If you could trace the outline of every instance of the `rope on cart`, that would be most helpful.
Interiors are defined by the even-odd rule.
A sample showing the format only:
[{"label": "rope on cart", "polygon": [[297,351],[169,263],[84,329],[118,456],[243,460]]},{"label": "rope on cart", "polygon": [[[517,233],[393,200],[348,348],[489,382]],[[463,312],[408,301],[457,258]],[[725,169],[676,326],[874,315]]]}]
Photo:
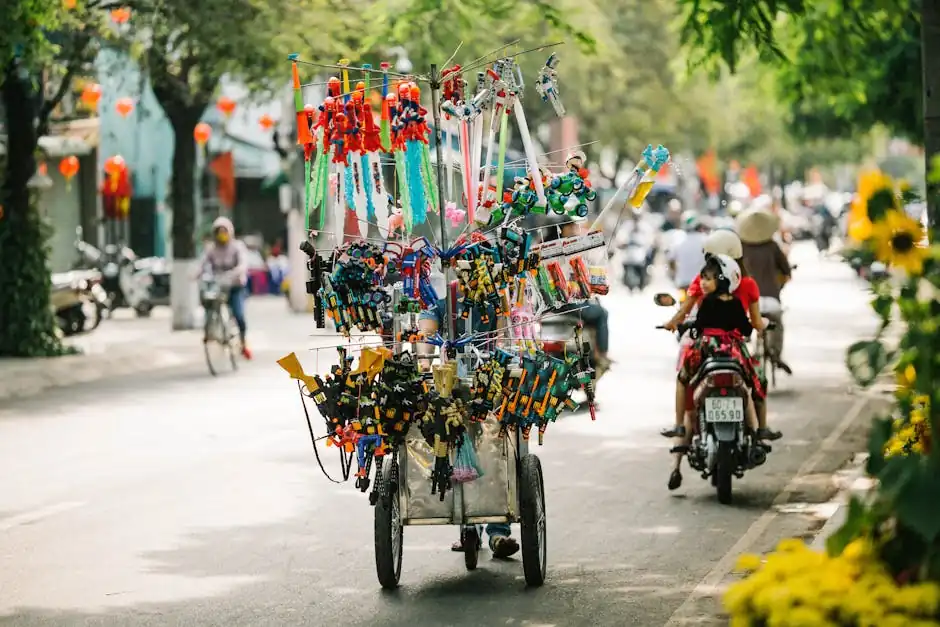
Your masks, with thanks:
[{"label": "rope on cart", "polygon": [[319,455],[316,437],[313,430],[312,423],[306,404],[304,391],[305,386],[298,380],[298,389],[301,397],[312,445],[315,453],[316,459],[323,475],[331,482],[338,484],[348,481],[350,475],[353,458],[351,453],[347,455],[341,447],[339,448],[340,452],[341,463],[342,481],[335,480],[326,470]]}]

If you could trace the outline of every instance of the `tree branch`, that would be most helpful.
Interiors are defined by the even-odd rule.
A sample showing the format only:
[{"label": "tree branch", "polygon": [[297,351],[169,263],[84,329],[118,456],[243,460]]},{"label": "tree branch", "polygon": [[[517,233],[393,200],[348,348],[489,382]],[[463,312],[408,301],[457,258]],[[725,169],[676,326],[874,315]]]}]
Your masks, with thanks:
[{"label": "tree branch", "polygon": [[51,98],[44,100],[37,117],[37,135],[41,137],[47,133],[51,114],[64,97],[71,85],[72,80],[76,73],[81,69],[85,62],[84,55],[85,50],[90,42],[90,37],[81,33],[76,35],[66,67],[65,73],[55,93]]}]

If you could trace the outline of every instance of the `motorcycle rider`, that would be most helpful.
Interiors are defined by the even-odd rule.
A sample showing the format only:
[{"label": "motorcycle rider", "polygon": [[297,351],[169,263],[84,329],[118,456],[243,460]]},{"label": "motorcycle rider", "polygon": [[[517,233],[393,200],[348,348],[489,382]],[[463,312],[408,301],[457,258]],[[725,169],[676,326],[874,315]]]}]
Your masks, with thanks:
[{"label": "motorcycle rider", "polygon": [[[685,423],[676,438],[681,442],[670,450],[675,456],[675,465],[669,479],[668,488],[673,491],[682,484],[681,461],[691,442],[692,424],[685,411],[688,385],[703,362],[716,353],[729,354],[744,366],[750,376],[749,384],[758,396],[764,393],[762,380],[748,351],[745,339],[751,334],[753,328],[761,329],[764,321],[751,310],[750,317],[743,299],[735,295],[744,278],[737,263],[726,255],[709,255],[700,274],[700,283],[703,296],[696,316],[695,327],[698,333],[691,346],[684,351],[677,378],[677,422],[686,414]],[[747,425],[753,432],[758,426],[754,399],[747,403]]]},{"label": "motorcycle rider", "polygon": [[743,245],[743,256],[748,269],[758,285],[760,293],[760,304],[763,316],[775,322],[776,328],[770,336],[773,345],[767,347],[775,357],[777,366],[788,375],[793,374],[790,366],[782,360],[783,338],[783,326],[781,300],[781,289],[791,278],[791,268],[786,256],[774,237],[779,228],[780,218],[771,212],[760,208],[755,208],[744,212],[737,217],[736,224],[738,233]]},{"label": "motorcycle rider", "polygon": [[[737,234],[727,229],[717,229],[707,236],[704,248],[706,255],[726,255],[736,262],[742,275],[740,284],[734,293],[742,302],[751,319],[760,319],[759,299],[760,293],[757,284],[748,274],[743,259],[743,246]],[[701,287],[700,277],[696,276],[688,290],[688,298],[681,305],[674,317],[664,324],[663,328],[675,331],[680,323],[684,321],[699,303],[703,294]],[[781,438],[783,433],[769,429],[767,423],[766,394],[759,394],[754,397],[759,425],[758,435],[761,439],[774,440]],[[676,397],[676,421],[673,428],[660,432],[665,437],[684,437],[685,431],[683,415],[689,399]],[[763,330],[764,324],[762,320],[752,325],[758,331]],[[764,376],[758,365],[757,373]],[[761,392],[765,389],[762,379]]]},{"label": "motorcycle rider", "polygon": [[705,263],[704,245],[708,234],[708,226],[698,215],[694,213],[686,217],[684,227],[688,234],[685,239],[669,252],[668,262],[677,288],[685,292]]},{"label": "motorcycle rider", "polygon": [[223,286],[228,288],[228,306],[239,330],[242,355],[247,359],[251,359],[251,353],[246,342],[245,301],[247,297],[247,249],[242,241],[235,239],[235,227],[227,217],[218,217],[212,224],[212,240],[207,246],[199,266],[202,272],[209,271]]}]

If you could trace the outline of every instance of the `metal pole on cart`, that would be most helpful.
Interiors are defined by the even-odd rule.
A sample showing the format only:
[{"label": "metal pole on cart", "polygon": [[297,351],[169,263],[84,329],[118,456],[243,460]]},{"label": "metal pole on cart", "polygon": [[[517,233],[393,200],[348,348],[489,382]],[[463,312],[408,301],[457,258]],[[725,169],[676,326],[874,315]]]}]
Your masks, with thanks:
[{"label": "metal pole on cart", "polygon": [[[441,232],[441,249],[445,251],[448,247],[444,206],[445,206],[443,175],[443,162],[441,121],[439,95],[440,95],[441,79],[437,64],[430,64],[430,83],[432,111],[434,126],[435,152],[437,165],[436,172],[440,228]],[[447,286],[445,293],[445,307],[446,321],[444,338],[449,342],[456,336],[455,319],[456,312],[451,310],[456,306],[450,295],[451,274],[449,269],[444,272]]]}]

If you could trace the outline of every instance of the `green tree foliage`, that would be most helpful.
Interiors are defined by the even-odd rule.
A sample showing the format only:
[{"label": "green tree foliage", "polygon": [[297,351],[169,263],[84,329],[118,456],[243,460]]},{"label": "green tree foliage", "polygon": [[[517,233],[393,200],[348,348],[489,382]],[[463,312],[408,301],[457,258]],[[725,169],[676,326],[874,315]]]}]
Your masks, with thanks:
[{"label": "green tree foliage", "polygon": [[803,137],[846,137],[866,132],[875,124],[883,124],[895,132],[917,139],[922,136],[922,95],[921,84],[919,0],[824,0],[810,3],[803,0],[762,0],[755,2],[740,0],[681,0],[684,20],[683,39],[695,50],[692,62],[715,68],[715,61],[724,62],[733,71],[754,49],[779,78],[778,95],[792,107],[794,132]]},{"label": "green tree foliage", "polygon": [[6,135],[0,204],[4,207],[0,221],[0,321],[0,356],[51,356],[63,353],[50,304],[50,278],[47,265],[49,229],[39,210],[37,192],[28,185],[36,171],[38,138],[47,130],[50,115],[69,88],[72,77],[83,71],[101,24],[91,12],[98,5],[96,0],[78,5],[71,11],[65,11],[59,3],[42,0],[4,0],[0,5],[0,97],[2,101]]}]

